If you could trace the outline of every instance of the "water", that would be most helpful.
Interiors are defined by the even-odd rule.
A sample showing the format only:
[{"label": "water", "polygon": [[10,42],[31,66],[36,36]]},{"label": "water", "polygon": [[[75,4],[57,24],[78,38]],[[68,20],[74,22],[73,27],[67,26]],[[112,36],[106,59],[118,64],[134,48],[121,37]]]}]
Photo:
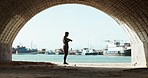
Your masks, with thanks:
[{"label": "water", "polygon": [[[111,56],[95,55],[68,55],[67,60],[67,62],[74,63],[130,63],[131,61],[131,57],[129,56]],[[15,61],[25,61],[40,62],[63,62],[63,55],[52,55],[38,54],[34,55],[28,54],[23,54],[19,55],[13,54],[12,56],[12,60]]]}]

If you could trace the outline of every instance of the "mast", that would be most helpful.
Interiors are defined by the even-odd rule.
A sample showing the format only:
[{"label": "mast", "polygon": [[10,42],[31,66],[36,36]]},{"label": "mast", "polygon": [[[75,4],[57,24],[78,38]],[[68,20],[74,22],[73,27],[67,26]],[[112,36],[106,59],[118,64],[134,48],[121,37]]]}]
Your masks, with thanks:
[{"label": "mast", "polygon": [[31,40],[31,50],[32,48],[33,42]]}]

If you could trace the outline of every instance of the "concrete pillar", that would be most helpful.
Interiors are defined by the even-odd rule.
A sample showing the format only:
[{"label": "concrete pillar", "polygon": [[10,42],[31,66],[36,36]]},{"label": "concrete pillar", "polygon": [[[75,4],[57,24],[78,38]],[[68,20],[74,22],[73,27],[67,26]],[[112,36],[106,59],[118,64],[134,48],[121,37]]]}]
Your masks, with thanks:
[{"label": "concrete pillar", "polygon": [[132,53],[132,65],[136,67],[146,67],[146,64],[147,62],[148,63],[147,61],[146,63],[146,56],[145,54],[144,43],[140,41],[136,42],[134,42],[131,47]]},{"label": "concrete pillar", "polygon": [[12,61],[12,49],[10,44],[0,43],[0,63],[3,62],[8,62]]},{"label": "concrete pillar", "polygon": [[148,68],[148,42],[143,42],[144,49],[145,53],[146,65]]}]

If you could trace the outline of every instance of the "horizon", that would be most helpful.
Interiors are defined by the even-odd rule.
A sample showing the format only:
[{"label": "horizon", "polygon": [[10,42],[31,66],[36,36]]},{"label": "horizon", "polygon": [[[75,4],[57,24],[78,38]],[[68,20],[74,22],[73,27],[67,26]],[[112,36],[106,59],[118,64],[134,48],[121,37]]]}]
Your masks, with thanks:
[{"label": "horizon", "polygon": [[105,40],[121,40],[129,42],[129,40],[127,35],[125,32],[115,20],[111,17],[105,13],[95,8],[89,6],[77,4],[62,4],[64,5],[60,5],[56,6],[46,9],[41,12],[37,14],[28,21],[20,31],[16,37],[14,41],[12,46],[15,47],[18,45],[23,46],[25,46],[29,48],[35,48],[42,49],[44,48],[48,50],[56,49],[64,47],[63,46],[62,39],[64,35],[64,34],[67,30],[69,33],[69,38],[70,38],[74,41],[69,43],[70,47],[70,48],[77,49],[89,47],[91,47],[95,49],[102,49],[105,45]]}]

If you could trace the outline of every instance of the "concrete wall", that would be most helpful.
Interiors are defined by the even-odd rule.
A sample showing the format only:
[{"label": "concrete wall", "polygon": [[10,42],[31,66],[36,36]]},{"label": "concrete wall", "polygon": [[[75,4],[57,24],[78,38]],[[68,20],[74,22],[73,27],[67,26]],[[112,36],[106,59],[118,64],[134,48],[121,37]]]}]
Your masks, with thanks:
[{"label": "concrete wall", "polygon": [[146,58],[143,44],[140,40],[139,42],[134,42],[132,45],[132,49],[131,47],[132,51],[132,66],[141,67],[146,67]]},{"label": "concrete wall", "polygon": [[0,43],[0,62],[8,62],[12,61],[12,52],[11,45],[10,44]]}]

